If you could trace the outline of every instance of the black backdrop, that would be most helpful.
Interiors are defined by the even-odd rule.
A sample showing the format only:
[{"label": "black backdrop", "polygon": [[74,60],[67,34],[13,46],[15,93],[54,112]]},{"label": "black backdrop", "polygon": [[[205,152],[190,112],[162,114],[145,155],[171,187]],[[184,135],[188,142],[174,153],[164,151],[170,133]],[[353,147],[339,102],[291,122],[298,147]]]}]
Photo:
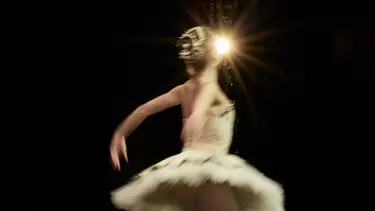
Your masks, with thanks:
[{"label": "black backdrop", "polygon": [[[372,48],[371,11],[365,5],[341,2],[300,2],[268,0],[258,2],[253,13],[247,16],[241,28],[242,36],[264,30],[281,27],[283,32],[262,41],[261,45],[282,49],[276,52],[258,53],[259,58],[278,68],[277,72],[268,71],[253,62],[246,62],[241,73],[248,90],[249,96],[240,91],[235,80],[230,96],[236,100],[239,117],[233,146],[231,150],[247,160],[266,174],[284,185],[286,189],[287,208],[291,210],[332,208],[354,199],[353,194],[347,194],[351,187],[361,188],[367,176],[360,173],[367,169],[365,164],[369,159],[369,134],[372,113],[371,84],[373,80],[372,65],[369,54]],[[144,168],[180,150],[179,134],[181,125],[179,108],[174,108],[151,117],[133,134],[128,143],[130,164],[122,164],[123,170],[118,173],[112,171],[108,161],[108,146],[112,133],[121,120],[140,104],[170,89],[186,79],[181,61],[177,59],[173,41],[184,30],[194,25],[187,12],[191,5],[189,1],[113,1],[109,2],[66,3],[51,5],[49,12],[48,51],[50,68],[64,75],[64,142],[50,142],[49,173],[49,198],[39,199],[53,209],[114,210],[109,201],[109,191],[127,181],[129,177]],[[247,1],[240,1],[239,14],[247,7]],[[251,70],[251,76],[244,70]],[[364,201],[367,195],[360,195]]]}]

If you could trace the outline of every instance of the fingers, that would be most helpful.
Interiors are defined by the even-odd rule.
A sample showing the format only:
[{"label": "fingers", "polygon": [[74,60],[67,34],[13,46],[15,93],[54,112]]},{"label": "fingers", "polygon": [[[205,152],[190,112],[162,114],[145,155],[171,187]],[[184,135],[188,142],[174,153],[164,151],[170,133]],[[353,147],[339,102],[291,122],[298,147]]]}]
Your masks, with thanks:
[{"label": "fingers", "polygon": [[125,140],[121,142],[121,149],[120,149],[126,161],[128,162],[128,159],[126,145]]},{"label": "fingers", "polygon": [[111,149],[111,160],[113,167],[115,170],[119,170],[120,169],[120,165],[119,158],[117,151],[115,149]]},{"label": "fingers", "polygon": [[126,161],[128,162],[127,152],[126,147],[125,138],[123,137],[118,137],[115,141],[114,139],[111,145],[110,150],[112,164],[114,169],[120,171],[121,166],[120,163],[120,159],[122,155],[123,155]]},{"label": "fingers", "polygon": [[119,170],[120,166],[118,150],[116,142],[112,142],[111,146],[110,147],[110,154],[113,167],[115,170]]},{"label": "fingers", "polygon": [[116,148],[115,151],[113,158],[116,171],[117,170],[121,169],[120,168],[120,164],[118,151]]}]

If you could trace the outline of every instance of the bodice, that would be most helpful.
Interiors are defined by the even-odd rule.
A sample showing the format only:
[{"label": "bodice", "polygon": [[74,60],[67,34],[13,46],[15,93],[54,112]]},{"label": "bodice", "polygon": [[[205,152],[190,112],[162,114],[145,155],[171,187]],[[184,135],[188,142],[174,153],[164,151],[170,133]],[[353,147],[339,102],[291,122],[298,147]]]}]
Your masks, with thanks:
[{"label": "bodice", "polygon": [[210,116],[208,120],[203,129],[203,133],[199,139],[193,142],[192,137],[183,137],[184,146],[182,150],[200,150],[209,151],[213,153],[228,153],[232,141],[233,135],[233,129],[236,117],[234,104],[232,104],[222,112],[218,114]]}]

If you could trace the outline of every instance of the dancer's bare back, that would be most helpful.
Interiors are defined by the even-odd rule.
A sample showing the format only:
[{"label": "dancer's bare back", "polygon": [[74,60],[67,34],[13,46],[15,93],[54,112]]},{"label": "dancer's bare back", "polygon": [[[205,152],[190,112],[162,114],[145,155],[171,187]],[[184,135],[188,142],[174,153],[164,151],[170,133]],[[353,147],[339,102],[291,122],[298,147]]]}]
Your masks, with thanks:
[{"label": "dancer's bare back", "polygon": [[205,126],[208,120],[212,115],[216,115],[223,112],[227,109],[230,104],[230,101],[227,97],[222,91],[219,86],[216,82],[200,83],[196,81],[191,80],[182,85],[180,92],[180,102],[182,111],[183,119],[183,128],[181,133],[181,137],[183,141],[187,143],[191,146],[195,145],[195,142],[199,140],[204,132]]},{"label": "dancer's bare back", "polygon": [[[182,112],[183,119],[189,118],[196,110],[201,108],[201,106],[204,107],[205,102],[202,102],[206,100],[210,102],[208,106],[207,110],[204,111],[204,114],[209,115],[213,115],[227,108],[230,103],[230,101],[220,88],[216,83],[206,83],[202,84],[191,80],[189,80],[180,87],[179,95]],[[199,97],[205,97],[206,99],[199,100]],[[198,96],[200,95],[211,95],[209,96]],[[213,89],[211,90],[203,90],[205,89]],[[210,85],[212,87],[206,87]],[[212,98],[211,99],[206,98]]]}]

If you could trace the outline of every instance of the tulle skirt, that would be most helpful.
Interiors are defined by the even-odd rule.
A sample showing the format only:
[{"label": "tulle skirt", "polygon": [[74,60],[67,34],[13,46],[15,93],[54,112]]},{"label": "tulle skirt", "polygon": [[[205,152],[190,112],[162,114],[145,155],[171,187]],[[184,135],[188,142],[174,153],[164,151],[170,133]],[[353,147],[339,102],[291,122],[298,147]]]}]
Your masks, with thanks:
[{"label": "tulle skirt", "polygon": [[201,186],[208,183],[215,184],[225,184],[229,185],[237,203],[238,210],[243,211],[284,211],[284,196],[283,191],[280,185],[263,174],[244,160],[237,156],[228,154],[214,154],[193,150],[187,150],[170,157],[146,169],[139,174],[135,176],[131,182],[117,189],[112,192],[112,202],[117,208],[129,211],[183,211],[193,203]]}]

